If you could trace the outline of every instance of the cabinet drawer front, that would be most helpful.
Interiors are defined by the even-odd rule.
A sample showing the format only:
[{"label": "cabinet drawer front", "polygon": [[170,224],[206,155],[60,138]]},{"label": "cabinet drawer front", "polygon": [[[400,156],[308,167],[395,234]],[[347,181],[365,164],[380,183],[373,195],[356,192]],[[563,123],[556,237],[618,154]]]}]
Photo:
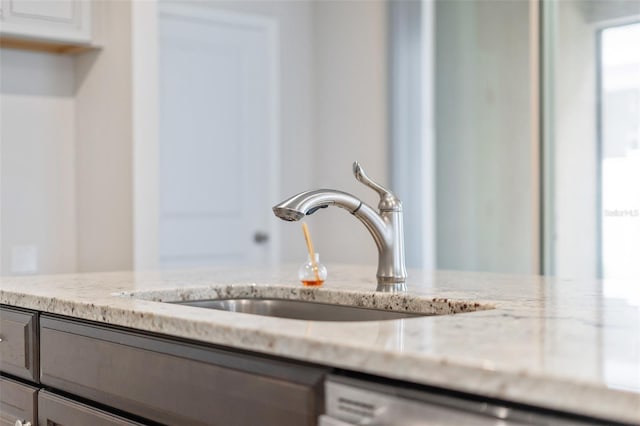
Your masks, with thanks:
[{"label": "cabinet drawer front", "polygon": [[319,368],[195,345],[93,325],[42,316],[41,320],[42,378],[43,383],[151,420],[167,424],[246,425],[299,425],[314,424],[321,409],[322,381],[327,369]]},{"label": "cabinet drawer front", "polygon": [[33,381],[38,381],[37,314],[3,307],[0,311],[0,360],[0,370],[13,375]]},{"label": "cabinet drawer front", "polygon": [[24,423],[30,423],[36,426],[36,406],[38,389],[4,377],[0,377],[0,426],[14,426],[17,420],[21,420]]},{"label": "cabinet drawer front", "polygon": [[58,426],[118,426],[139,425],[139,424],[120,417],[54,394],[47,391],[40,391],[38,398],[38,407],[39,405],[38,420],[40,425],[47,426],[52,424]]}]

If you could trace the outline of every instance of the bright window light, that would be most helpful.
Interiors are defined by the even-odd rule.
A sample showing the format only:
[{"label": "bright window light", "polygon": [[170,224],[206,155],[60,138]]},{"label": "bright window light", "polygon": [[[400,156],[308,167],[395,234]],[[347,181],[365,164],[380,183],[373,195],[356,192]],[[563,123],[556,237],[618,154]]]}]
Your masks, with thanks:
[{"label": "bright window light", "polygon": [[601,116],[602,130],[601,149],[602,161],[601,166],[602,190],[602,271],[604,279],[640,279],[640,23],[604,29],[601,34]]}]

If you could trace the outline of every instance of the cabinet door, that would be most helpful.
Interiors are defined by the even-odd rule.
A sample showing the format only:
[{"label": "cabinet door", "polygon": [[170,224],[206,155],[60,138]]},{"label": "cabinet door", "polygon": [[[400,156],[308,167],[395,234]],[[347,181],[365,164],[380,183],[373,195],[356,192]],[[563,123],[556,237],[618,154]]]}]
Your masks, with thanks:
[{"label": "cabinet door", "polygon": [[83,44],[88,44],[91,40],[91,2],[87,0],[0,0],[1,4],[0,25],[0,33],[5,37],[25,38],[55,42],[65,42]]},{"label": "cabinet door", "polygon": [[0,370],[18,377],[37,382],[38,380],[38,351],[37,328],[37,313],[10,308],[2,307],[0,310]]},{"label": "cabinet door", "polygon": [[23,425],[29,424],[33,426],[37,424],[36,419],[37,395],[38,389],[4,377],[0,377],[0,426],[14,426],[17,421],[21,421]]},{"label": "cabinet door", "polygon": [[41,383],[153,421],[176,425],[314,425],[322,408],[322,381],[328,369],[209,347],[69,320],[56,319],[42,315],[41,320]]},{"label": "cabinet door", "polygon": [[48,425],[63,426],[122,426],[139,425],[139,424],[112,414],[60,396],[47,391],[40,391],[38,398],[38,419],[39,425],[48,426]]}]

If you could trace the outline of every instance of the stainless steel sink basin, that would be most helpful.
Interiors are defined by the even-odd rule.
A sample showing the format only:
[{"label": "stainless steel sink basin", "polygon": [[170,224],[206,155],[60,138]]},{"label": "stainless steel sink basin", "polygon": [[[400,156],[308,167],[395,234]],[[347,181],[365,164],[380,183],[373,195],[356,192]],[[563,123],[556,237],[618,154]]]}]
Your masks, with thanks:
[{"label": "stainless steel sink basin", "polygon": [[117,295],[141,300],[232,312],[310,321],[378,321],[404,319],[441,315],[451,315],[467,313],[496,308],[491,304],[470,300],[454,299],[413,294],[376,292],[348,289],[323,288],[319,289],[287,285],[230,284],[158,289],[117,293]]},{"label": "stainless steel sink basin", "polygon": [[270,298],[234,298],[230,299],[219,299],[171,302],[177,304],[212,309],[284,318],[315,321],[372,321],[391,320],[426,316],[430,314],[393,311],[323,303],[306,301]]}]

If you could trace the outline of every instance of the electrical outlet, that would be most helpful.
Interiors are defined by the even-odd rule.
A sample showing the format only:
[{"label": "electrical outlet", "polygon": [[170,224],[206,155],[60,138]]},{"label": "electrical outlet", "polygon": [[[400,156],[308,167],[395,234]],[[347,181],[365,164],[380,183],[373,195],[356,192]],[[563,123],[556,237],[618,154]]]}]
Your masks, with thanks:
[{"label": "electrical outlet", "polygon": [[33,274],[38,272],[38,250],[36,245],[21,245],[19,246],[13,246],[11,250],[11,270],[13,274]]}]

